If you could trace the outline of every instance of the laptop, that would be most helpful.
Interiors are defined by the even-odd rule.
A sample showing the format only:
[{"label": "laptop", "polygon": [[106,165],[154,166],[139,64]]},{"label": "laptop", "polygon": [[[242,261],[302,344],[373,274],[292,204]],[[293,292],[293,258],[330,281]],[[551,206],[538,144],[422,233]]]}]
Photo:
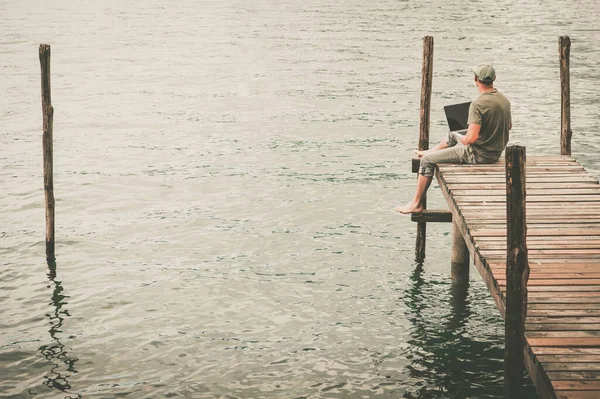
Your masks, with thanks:
[{"label": "laptop", "polygon": [[464,103],[456,104],[445,106],[444,105],[444,109],[449,128],[451,132],[457,132],[465,135],[468,127],[468,119],[469,107],[472,102],[466,102]]}]

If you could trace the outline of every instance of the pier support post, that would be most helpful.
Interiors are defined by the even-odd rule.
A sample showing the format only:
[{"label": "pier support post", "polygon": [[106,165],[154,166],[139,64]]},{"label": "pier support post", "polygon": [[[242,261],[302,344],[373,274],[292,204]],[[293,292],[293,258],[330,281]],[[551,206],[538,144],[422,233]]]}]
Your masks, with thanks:
[{"label": "pier support post", "polygon": [[[420,106],[420,116],[419,135],[418,150],[429,150],[430,107],[431,103],[432,83],[433,61],[433,36],[425,36],[423,39],[423,51],[422,80]],[[415,254],[417,263],[423,262],[425,258],[426,240],[426,222],[419,222],[417,226],[417,233]],[[424,200],[424,210],[426,207],[426,197]]]},{"label": "pier support post", "polygon": [[451,278],[453,282],[464,282],[469,280],[469,259],[470,261],[469,252],[466,243],[455,220],[452,224],[452,245],[451,268]]},{"label": "pier support post", "polygon": [[570,52],[571,42],[569,36],[561,36],[559,39],[560,76],[561,84],[561,155],[571,155],[571,142],[572,132],[571,127],[570,96]]},{"label": "pier support post", "polygon": [[526,173],[525,169],[526,155],[525,147],[519,146],[508,146],[506,150],[505,160],[506,170],[507,246],[506,285],[505,332],[504,396],[505,399],[523,399],[524,348],[525,340],[525,324],[527,308],[527,284],[529,276],[529,270],[526,239],[527,234],[526,213]]},{"label": "pier support post", "polygon": [[41,70],[41,90],[43,121],[43,134],[42,138],[43,150],[43,162],[45,205],[46,233],[45,244],[46,242],[46,257],[49,264],[54,262],[55,258],[55,203],[53,185],[53,109],[51,102],[51,90],[50,57],[51,55],[50,46],[46,44],[40,44],[39,49],[39,55]]}]

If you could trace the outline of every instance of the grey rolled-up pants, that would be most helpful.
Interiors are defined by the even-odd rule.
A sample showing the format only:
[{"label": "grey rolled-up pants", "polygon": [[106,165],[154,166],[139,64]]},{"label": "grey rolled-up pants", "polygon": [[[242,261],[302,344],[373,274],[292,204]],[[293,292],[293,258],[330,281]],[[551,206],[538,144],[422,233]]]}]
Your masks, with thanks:
[{"label": "grey rolled-up pants", "polygon": [[461,139],[465,136],[457,132],[449,132],[446,144],[450,147],[440,150],[431,152],[421,157],[419,173],[428,177],[432,177],[434,173],[434,168],[436,164],[446,163],[457,164],[495,163],[498,159],[500,155],[494,154],[475,154],[472,147],[463,145]]}]

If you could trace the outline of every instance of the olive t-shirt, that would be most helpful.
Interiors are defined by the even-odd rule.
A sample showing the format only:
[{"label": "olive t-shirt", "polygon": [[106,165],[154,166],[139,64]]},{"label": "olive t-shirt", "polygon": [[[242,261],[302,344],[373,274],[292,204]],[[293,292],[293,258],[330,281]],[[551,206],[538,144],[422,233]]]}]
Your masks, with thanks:
[{"label": "olive t-shirt", "polygon": [[501,93],[495,89],[489,92],[482,93],[476,100],[471,103],[469,110],[468,124],[479,124],[481,127],[478,139],[475,143],[471,145],[474,151],[475,157],[481,160],[494,161],[492,158],[498,159],[506,146],[509,139],[509,132],[511,125],[511,112],[509,100]]}]

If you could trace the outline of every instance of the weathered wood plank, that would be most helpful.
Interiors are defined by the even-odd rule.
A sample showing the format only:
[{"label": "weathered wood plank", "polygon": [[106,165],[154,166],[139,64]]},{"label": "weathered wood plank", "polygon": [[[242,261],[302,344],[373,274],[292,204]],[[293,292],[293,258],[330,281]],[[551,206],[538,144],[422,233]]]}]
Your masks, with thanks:
[{"label": "weathered wood plank", "polygon": [[527,323],[525,327],[526,331],[600,331],[600,324],[588,323],[577,324],[569,323]]},{"label": "weathered wood plank", "polygon": [[[559,188],[527,188],[527,195],[572,195],[600,195],[600,185],[591,185],[587,187],[579,187],[567,189]],[[506,194],[505,190],[500,188],[496,189],[463,189],[465,188],[451,191],[454,196],[481,196],[485,197],[492,196],[502,196]]]},{"label": "weathered wood plank", "polygon": [[563,304],[557,303],[545,304],[541,304],[529,304],[529,310],[534,310],[547,309],[545,310],[554,309],[564,309],[568,310],[583,309],[600,310],[600,307],[595,304],[591,303],[582,303],[574,305],[575,304]]},{"label": "weathered wood plank", "polygon": [[572,362],[556,363],[552,362],[544,364],[544,368],[547,372],[554,371],[600,371],[600,363],[590,363]]},{"label": "weathered wood plank", "polygon": [[596,348],[600,347],[600,338],[596,337],[529,337],[528,342],[531,347],[570,347],[568,348],[585,347]]},{"label": "weathered wood plank", "polygon": [[[451,190],[484,190],[488,188],[491,190],[503,190],[503,184],[499,182],[497,183],[467,183],[460,182],[456,183],[448,183],[448,188]],[[562,189],[576,188],[585,189],[593,189],[599,185],[598,181],[589,181],[591,182],[577,183],[564,183],[557,186]],[[557,184],[550,182],[543,182],[537,183],[527,182],[527,190],[534,189],[552,189],[556,188]]]},{"label": "weathered wood plank", "polygon": [[536,346],[531,348],[533,352],[536,356],[541,355],[600,355],[600,347],[575,347],[553,346]]},{"label": "weathered wood plank", "polygon": [[600,331],[526,331],[526,338],[571,338],[600,338]]},{"label": "weathered wood plank", "polygon": [[411,216],[411,221],[416,222],[452,222],[452,212],[445,210],[424,210],[423,212],[417,213],[413,213]]},{"label": "weathered wood plank", "polygon": [[551,363],[557,362],[564,363],[596,363],[600,364],[600,354],[586,354],[588,355],[580,354],[571,354],[569,355],[542,355],[535,357],[542,363],[546,362]]},{"label": "weathered wood plank", "polygon": [[548,378],[549,376],[552,380],[561,381],[583,381],[587,380],[596,381],[600,380],[600,372],[594,371],[588,372],[554,372],[548,373]]},{"label": "weathered wood plank", "polygon": [[525,323],[529,323],[538,324],[547,323],[551,324],[554,323],[567,324],[571,323],[575,324],[598,323],[600,324],[600,317],[528,317]]},{"label": "weathered wood plank", "polygon": [[592,391],[564,391],[555,391],[556,397],[558,399],[598,399],[598,392]]}]

